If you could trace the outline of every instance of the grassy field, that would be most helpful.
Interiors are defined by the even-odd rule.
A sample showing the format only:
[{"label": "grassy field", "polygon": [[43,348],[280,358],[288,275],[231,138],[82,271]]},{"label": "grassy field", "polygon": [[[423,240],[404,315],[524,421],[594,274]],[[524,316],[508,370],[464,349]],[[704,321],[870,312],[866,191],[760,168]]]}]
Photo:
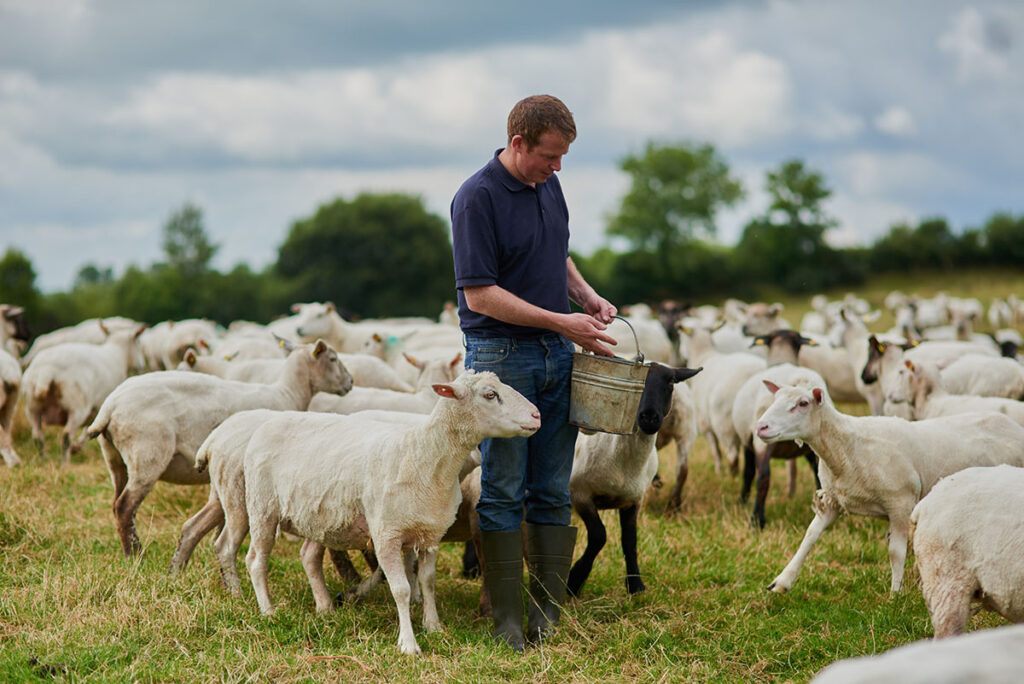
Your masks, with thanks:
[{"label": "grassy field", "polygon": [[[640,524],[640,563],[649,591],[632,598],[625,594],[617,515],[604,513],[610,538],[580,599],[568,605],[558,634],[542,647],[517,656],[490,642],[490,621],[475,616],[480,581],[460,578],[460,547],[444,547],[439,562],[438,601],[445,632],[422,634],[418,607],[412,611],[424,657],[408,658],[397,652],[397,617],[391,595],[381,586],[363,603],[318,616],[298,556],[298,544],[282,540],[275,549],[269,580],[278,611],[271,619],[260,616],[242,566],[244,597],[234,600],[222,589],[210,543],[202,542],[183,577],[169,578],[167,568],[182,523],[205,502],[206,488],[159,484],[139,509],[138,524],[145,551],[139,559],[124,560],[110,511],[112,488],[95,441],[62,469],[54,430],[44,454],[31,443],[24,419],[19,416],[14,438],[25,465],[0,472],[0,681],[305,681],[648,681],[803,682],[835,659],[883,651],[930,635],[931,629],[910,557],[904,592],[891,597],[884,522],[844,516],[822,537],[790,594],[778,595],[764,589],[795,552],[809,520],[813,478],[801,462],[796,497],[784,498],[785,468],[778,463],[768,501],[768,526],[761,532],[748,526],[749,508],[737,505],[739,478],[715,474],[706,444],[699,438],[693,451],[683,513],[675,517],[663,514],[668,487],[651,491]],[[1024,277],[992,275],[978,297],[1024,291]],[[971,618],[970,630],[1003,624],[1000,617],[982,613]],[[662,478],[672,483],[672,448],[662,451]],[[929,290],[910,281],[886,286],[924,294]],[[787,315],[799,320],[801,301],[787,301]],[[950,277],[938,289],[961,294]],[[841,409],[862,415],[865,405],[841,405]],[[332,569],[327,576],[332,589],[342,588]],[[978,275],[968,281],[982,288]]]}]

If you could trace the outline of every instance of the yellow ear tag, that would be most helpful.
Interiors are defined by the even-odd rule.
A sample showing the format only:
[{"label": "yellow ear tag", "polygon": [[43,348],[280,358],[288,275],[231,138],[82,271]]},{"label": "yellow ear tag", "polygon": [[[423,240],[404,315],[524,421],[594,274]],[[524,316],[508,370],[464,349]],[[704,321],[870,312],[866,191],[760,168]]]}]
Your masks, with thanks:
[{"label": "yellow ear tag", "polygon": [[285,344],[285,342],[283,339],[279,341],[279,348],[283,348]]}]

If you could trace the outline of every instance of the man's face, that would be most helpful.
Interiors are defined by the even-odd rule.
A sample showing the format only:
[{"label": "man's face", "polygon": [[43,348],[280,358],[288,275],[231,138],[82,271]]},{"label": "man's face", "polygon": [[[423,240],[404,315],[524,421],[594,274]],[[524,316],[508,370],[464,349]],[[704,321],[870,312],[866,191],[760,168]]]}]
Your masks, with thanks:
[{"label": "man's face", "polygon": [[569,144],[562,135],[554,131],[545,131],[540,137],[537,144],[530,149],[520,136],[515,136],[512,141],[514,174],[520,181],[530,184],[544,183],[554,172],[561,170],[561,157],[568,152]]}]

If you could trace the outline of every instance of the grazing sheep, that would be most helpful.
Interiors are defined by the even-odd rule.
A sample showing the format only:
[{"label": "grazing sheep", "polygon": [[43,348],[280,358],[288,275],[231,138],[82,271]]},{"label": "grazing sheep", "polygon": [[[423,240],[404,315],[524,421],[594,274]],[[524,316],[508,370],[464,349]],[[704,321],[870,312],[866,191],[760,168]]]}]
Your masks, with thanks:
[{"label": "grazing sheep", "polygon": [[640,576],[637,559],[637,516],[647,490],[658,468],[656,438],[665,416],[670,412],[674,385],[695,375],[702,369],[670,368],[653,362],[650,366],[636,416],[637,431],[628,435],[601,433],[581,434],[577,440],[569,487],[572,504],[587,528],[587,547],[570,571],[567,586],[570,595],[578,596],[592,569],[594,560],[606,542],[606,531],[597,511],[618,508],[621,525],[622,546],[626,565],[626,586],[630,595],[646,589]]},{"label": "grazing sheep", "polygon": [[208,474],[196,471],[194,464],[196,451],[209,433],[226,418],[238,411],[255,408],[305,410],[316,391],[343,393],[351,389],[351,377],[326,343],[319,339],[316,344],[295,346],[290,353],[283,373],[275,384],[259,384],[225,380],[205,374],[177,371],[160,371],[130,378],[117,387],[103,403],[87,434],[91,438],[98,437],[115,490],[113,509],[125,556],[130,556],[142,550],[135,527],[135,511],[158,480],[179,484],[200,484],[208,481]]},{"label": "grazing sheep", "polygon": [[[371,543],[397,604],[400,625],[399,646],[404,654],[420,653],[409,615],[410,589],[403,560],[403,548],[415,548],[419,556],[419,580],[423,595],[425,629],[440,630],[433,588],[438,543],[455,519],[461,495],[458,474],[468,452],[488,437],[525,437],[535,432],[541,422],[538,410],[528,401],[489,372],[464,374],[452,382],[434,386],[441,398],[425,424],[385,423],[353,416],[291,412],[270,419],[252,435],[244,459],[244,502],[236,489],[214,481],[226,518],[224,532],[235,550],[241,542],[240,520],[248,522],[251,540],[246,562],[262,613],[271,614],[273,609],[267,589],[267,565],[277,526],[330,548],[364,548]],[[302,558],[319,611],[333,608],[322,577],[322,556],[312,552]],[[233,554],[218,554],[224,573],[235,566]]]},{"label": "grazing sheep", "polygon": [[38,353],[47,348],[57,345],[71,342],[93,344],[102,344],[109,337],[109,332],[122,329],[136,329],[142,324],[133,320],[121,317],[110,317],[102,319],[93,318],[84,320],[73,326],[61,328],[38,336],[34,339],[28,351],[20,360],[22,368],[26,368]]},{"label": "grazing sheep", "polygon": [[916,561],[921,577],[922,591],[931,617],[935,638],[942,638],[959,634],[966,628],[973,599],[1012,622],[1024,622],[1024,523],[1020,515],[1024,502],[1024,468],[1002,465],[989,468],[969,468],[945,477],[914,508],[910,519],[916,524],[913,542]]},{"label": "grazing sheep", "polygon": [[45,348],[37,353],[24,373],[21,389],[33,435],[42,450],[45,440],[43,424],[62,425],[63,464],[69,463],[71,454],[79,450],[84,442],[78,431],[94,416],[100,405],[113,390],[126,379],[132,369],[142,368],[145,363],[136,341],[146,326],[139,325],[133,329],[120,329],[110,333],[106,341],[101,344],[68,342]]},{"label": "grazing sheep", "polygon": [[0,349],[0,454],[8,467],[14,467],[21,464],[20,459],[15,451],[11,431],[17,405],[22,377],[21,367],[17,359],[5,350]]},{"label": "grazing sheep", "polygon": [[855,417],[837,411],[823,387],[802,388],[764,383],[776,396],[758,423],[757,435],[767,443],[797,439],[807,443],[818,457],[821,488],[816,492],[813,504],[815,515],[795,556],[768,588],[783,594],[792,587],[806,557],[821,534],[843,512],[889,519],[888,545],[892,577],[891,591],[901,590],[912,508],[942,477],[971,466],[1024,465],[1024,428],[1000,413],[971,413],[915,422],[884,416]]},{"label": "grazing sheep", "polygon": [[946,640],[922,640],[879,654],[850,658],[836,662],[823,669],[810,684],[1005,684],[1020,681],[1024,669],[1024,626],[1005,626],[976,632]]}]

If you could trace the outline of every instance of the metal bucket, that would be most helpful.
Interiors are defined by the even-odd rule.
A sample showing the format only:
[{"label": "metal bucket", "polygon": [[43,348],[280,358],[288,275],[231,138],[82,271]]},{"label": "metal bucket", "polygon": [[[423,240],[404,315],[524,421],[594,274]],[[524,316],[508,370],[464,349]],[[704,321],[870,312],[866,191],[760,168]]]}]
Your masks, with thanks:
[{"label": "metal bucket", "polygon": [[[636,428],[636,415],[649,369],[644,360],[637,341],[637,356],[632,360],[600,356],[585,352],[575,352],[571,377],[571,396],[569,422],[581,428],[616,434],[632,434]],[[616,316],[628,324],[636,339],[632,326],[623,318]]]}]

